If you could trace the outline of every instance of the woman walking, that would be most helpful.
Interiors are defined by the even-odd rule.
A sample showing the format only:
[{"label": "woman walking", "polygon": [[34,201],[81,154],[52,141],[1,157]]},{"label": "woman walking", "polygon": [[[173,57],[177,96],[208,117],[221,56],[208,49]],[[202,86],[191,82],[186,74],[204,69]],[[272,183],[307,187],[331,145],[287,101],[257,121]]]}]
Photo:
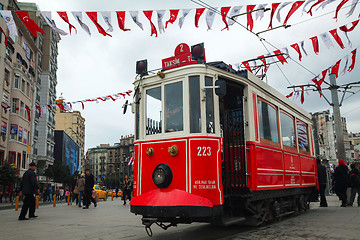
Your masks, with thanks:
[{"label": "woman walking", "polygon": [[338,196],[342,202],[341,208],[342,207],[346,207],[347,203],[347,195],[346,193],[348,185],[348,168],[345,164],[344,160],[343,159],[339,159],[339,165],[335,170],[334,176],[335,184],[335,191]]},{"label": "woman walking", "polygon": [[86,174],[82,173],[80,178],[77,180],[76,184],[78,191],[78,206],[81,207],[82,197],[84,196],[85,184],[85,175]]}]

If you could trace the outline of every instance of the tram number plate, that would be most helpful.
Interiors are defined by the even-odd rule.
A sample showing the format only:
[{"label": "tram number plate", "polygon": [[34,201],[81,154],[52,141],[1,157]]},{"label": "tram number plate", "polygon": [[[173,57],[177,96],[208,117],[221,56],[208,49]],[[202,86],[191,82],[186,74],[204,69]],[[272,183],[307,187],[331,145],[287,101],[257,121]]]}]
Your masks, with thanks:
[{"label": "tram number plate", "polygon": [[211,147],[197,147],[198,152],[197,156],[204,157],[211,156]]}]

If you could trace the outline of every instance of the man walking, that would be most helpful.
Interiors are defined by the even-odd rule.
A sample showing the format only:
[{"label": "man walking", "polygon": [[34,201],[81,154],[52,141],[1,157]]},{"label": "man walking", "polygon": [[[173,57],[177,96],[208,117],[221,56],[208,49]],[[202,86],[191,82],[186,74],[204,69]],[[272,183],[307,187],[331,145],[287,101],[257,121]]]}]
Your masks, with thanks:
[{"label": "man walking", "polygon": [[128,198],[130,202],[131,200],[132,183],[131,181],[128,177],[127,173],[124,178],[123,187],[123,198],[124,202],[123,205],[126,205],[126,201]]},{"label": "man walking", "polygon": [[83,205],[86,206],[85,201],[84,191],[85,189],[85,175],[83,172],[81,175],[81,178],[77,180],[76,187],[77,185],[78,193],[79,193],[78,206],[81,207],[82,197],[84,198],[83,201]]},{"label": "man walking", "polygon": [[[24,173],[20,186],[20,196],[24,194],[24,199],[23,204],[20,215],[18,219],[21,220],[29,220],[30,217],[31,218],[36,218],[35,211],[35,198],[34,196],[35,192],[39,193],[39,188],[37,182],[35,171],[36,167],[35,163],[30,163],[29,165],[29,169]],[[29,209],[29,218],[28,218],[26,218],[26,214]]]},{"label": "man walking", "polygon": [[318,179],[319,186],[320,202],[320,207],[328,207],[328,206],[325,195],[325,191],[327,183],[327,174],[326,167],[323,165],[322,164],[320,158],[317,158]]},{"label": "man walking", "polygon": [[92,196],[93,186],[94,188],[94,176],[91,174],[89,169],[86,169],[85,172],[85,186],[84,190],[85,196],[84,206],[83,209],[88,209],[90,204],[90,201],[93,202],[95,207],[97,206],[97,204],[95,200]]}]

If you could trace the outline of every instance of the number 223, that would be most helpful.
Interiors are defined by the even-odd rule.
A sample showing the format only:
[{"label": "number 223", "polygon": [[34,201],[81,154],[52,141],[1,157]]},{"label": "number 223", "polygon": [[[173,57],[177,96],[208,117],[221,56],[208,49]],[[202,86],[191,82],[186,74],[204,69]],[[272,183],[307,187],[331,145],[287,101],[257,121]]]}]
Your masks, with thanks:
[{"label": "number 223", "polygon": [[211,147],[197,147],[198,152],[197,156],[211,156]]}]

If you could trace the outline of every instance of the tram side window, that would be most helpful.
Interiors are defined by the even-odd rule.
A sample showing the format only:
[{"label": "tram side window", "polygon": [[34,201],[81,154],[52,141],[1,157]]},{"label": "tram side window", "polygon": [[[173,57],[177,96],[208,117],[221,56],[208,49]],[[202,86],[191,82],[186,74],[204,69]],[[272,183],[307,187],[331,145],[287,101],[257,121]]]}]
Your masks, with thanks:
[{"label": "tram side window", "polygon": [[201,131],[201,120],[200,99],[200,77],[198,76],[190,76],[189,79],[189,83],[190,103],[190,110],[189,108],[190,114],[190,133],[200,133]]},{"label": "tram side window", "polygon": [[146,111],[147,116],[146,123],[146,135],[158,134],[161,133],[161,118],[162,110],[161,87],[157,87],[157,88],[150,89],[146,91],[146,102],[147,100]]},{"label": "tram side window", "polygon": [[297,124],[297,129],[298,141],[299,149],[305,151],[309,152],[309,147],[308,136],[307,125],[304,123],[300,121],[297,121],[296,126]]},{"label": "tram side window", "polygon": [[170,132],[183,131],[183,89],[182,82],[178,82],[174,83],[165,85],[165,107],[164,111],[165,117],[165,132]]},{"label": "tram side window", "polygon": [[260,137],[265,140],[271,141],[277,143],[279,143],[278,127],[277,115],[277,111],[274,107],[263,101],[259,100],[258,101],[258,109],[260,128]]},{"label": "tram side window", "polygon": [[294,125],[294,118],[287,114],[283,112],[281,112],[280,117],[281,123],[282,139],[283,145],[291,147],[296,148],[295,128]]},{"label": "tram side window", "polygon": [[[210,87],[210,89],[206,89],[206,129],[207,133],[215,133],[214,114],[214,106],[213,95],[213,91]],[[205,77],[205,86],[213,86],[213,79],[210,77]]]}]

